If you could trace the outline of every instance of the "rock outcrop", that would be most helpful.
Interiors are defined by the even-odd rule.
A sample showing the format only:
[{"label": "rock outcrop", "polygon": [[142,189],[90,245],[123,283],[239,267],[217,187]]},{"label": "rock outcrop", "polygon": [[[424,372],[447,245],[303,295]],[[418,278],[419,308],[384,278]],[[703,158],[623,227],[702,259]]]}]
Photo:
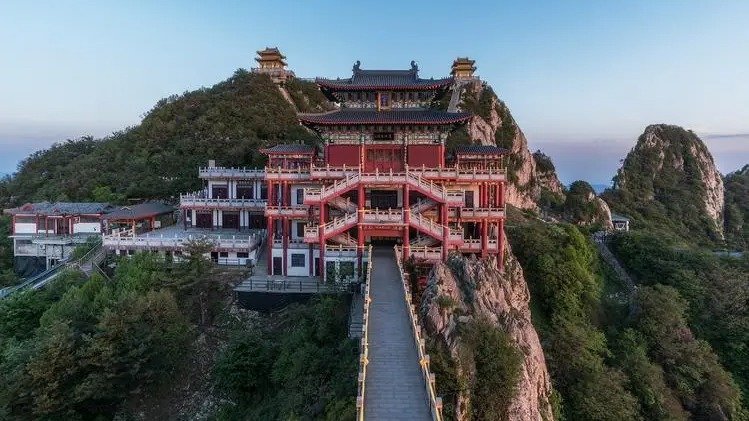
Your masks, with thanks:
[{"label": "rock outcrop", "polygon": [[[551,384],[539,338],[532,324],[529,303],[530,297],[522,269],[510,250],[507,249],[504,272],[500,271],[494,258],[483,259],[469,258],[457,255],[451,256],[447,263],[441,263],[434,267],[422,300],[421,310],[423,323],[429,336],[446,347],[457,368],[457,375],[470,384],[472,375],[469,363],[460,360],[466,359],[464,332],[462,328],[477,320],[487,321],[509,335],[522,356],[519,379],[515,395],[510,400],[505,418],[512,420],[553,420],[552,407],[550,403]],[[470,393],[464,389],[458,396],[454,407],[456,420],[468,420],[472,405],[481,404],[470,402]]]},{"label": "rock outcrop", "polygon": [[506,190],[506,199],[508,203],[517,207],[527,209],[535,209],[542,189],[561,195],[563,191],[563,187],[556,174],[553,167],[542,169],[537,168],[536,161],[528,148],[528,143],[526,137],[513,118],[508,109],[489,86],[477,80],[462,86],[460,109],[472,112],[474,114],[467,126],[467,133],[470,141],[486,145],[495,145],[509,149],[509,155],[507,161],[509,183]]},{"label": "rock outcrop", "polygon": [[[626,158],[615,178],[611,204],[615,210],[626,212],[632,209],[645,215],[650,215],[659,208],[665,210],[664,218],[683,226],[680,235],[704,235],[705,230],[712,231],[710,236],[714,240],[723,238],[724,191],[723,180],[715,165],[713,158],[706,146],[698,136],[691,131],[672,125],[658,124],[648,126]],[[653,209],[643,210],[649,203],[658,203]]]},{"label": "rock outcrop", "polygon": [[726,239],[731,246],[736,248],[745,249],[749,248],[749,165],[745,165],[742,169],[728,174],[724,179],[725,191],[725,210],[724,214]]},{"label": "rock outcrop", "polygon": [[603,230],[612,230],[613,226],[610,208],[604,200],[596,195],[594,190],[590,184],[584,181],[577,180],[571,184],[564,203],[563,210],[563,215],[566,220],[581,226],[599,225]]}]

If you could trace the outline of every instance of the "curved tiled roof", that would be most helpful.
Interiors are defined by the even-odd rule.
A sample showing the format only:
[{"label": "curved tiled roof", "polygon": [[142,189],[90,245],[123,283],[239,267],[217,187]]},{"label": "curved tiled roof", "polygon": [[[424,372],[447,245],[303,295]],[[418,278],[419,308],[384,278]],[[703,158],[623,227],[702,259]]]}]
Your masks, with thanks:
[{"label": "curved tiled roof", "polygon": [[317,78],[316,82],[323,88],[330,90],[426,90],[439,89],[445,87],[453,82],[453,78],[449,77],[440,79],[423,79],[418,77],[418,67],[415,62],[411,63],[412,67],[408,70],[364,70],[359,68],[359,61],[354,66],[352,77],[345,79],[335,79]]},{"label": "curved tiled roof", "polygon": [[398,109],[386,111],[379,111],[375,109],[344,108],[336,111],[320,114],[300,114],[299,117],[302,123],[308,125],[358,125],[362,124],[371,125],[395,125],[418,124],[447,124],[460,123],[468,120],[472,114],[463,112],[455,113],[429,109]]},{"label": "curved tiled roof", "polygon": [[174,212],[175,208],[159,202],[148,202],[129,206],[122,206],[104,215],[101,219],[110,220],[136,220]]},{"label": "curved tiled roof", "polygon": [[46,202],[27,203],[19,207],[5,210],[6,213],[11,214],[51,215],[70,215],[93,214],[99,214],[104,213],[111,209],[111,205],[106,203],[90,202]]}]

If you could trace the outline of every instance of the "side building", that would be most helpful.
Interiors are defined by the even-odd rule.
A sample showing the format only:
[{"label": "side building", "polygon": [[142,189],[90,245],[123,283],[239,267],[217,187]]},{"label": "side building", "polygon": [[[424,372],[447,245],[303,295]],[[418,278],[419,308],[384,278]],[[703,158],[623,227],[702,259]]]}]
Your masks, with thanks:
[{"label": "side building", "polygon": [[215,161],[209,161],[208,166],[199,168],[198,175],[203,182],[203,188],[197,191],[180,195],[179,217],[175,225],[154,227],[150,230],[112,230],[105,232],[103,239],[104,246],[118,255],[128,255],[139,251],[158,253],[170,258],[181,259],[191,243],[199,240],[212,243],[213,247],[208,256],[216,263],[230,265],[246,265],[255,261],[257,251],[265,236],[265,222],[264,215],[267,194],[264,179],[265,172],[261,169],[243,168],[228,168],[217,166]]},{"label": "side building", "polygon": [[12,215],[12,231],[10,236],[14,244],[14,265],[16,272],[23,276],[32,276],[49,268],[64,260],[68,259],[77,246],[84,243],[91,237],[100,237],[102,232],[102,216],[113,208],[110,204],[101,203],[41,202],[39,203],[28,203],[20,207],[4,210],[6,214]]}]

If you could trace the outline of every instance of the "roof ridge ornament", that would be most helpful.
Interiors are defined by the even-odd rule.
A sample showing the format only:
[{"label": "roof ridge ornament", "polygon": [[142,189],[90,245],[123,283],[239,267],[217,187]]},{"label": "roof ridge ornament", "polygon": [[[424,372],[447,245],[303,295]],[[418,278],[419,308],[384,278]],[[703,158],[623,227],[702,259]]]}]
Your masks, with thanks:
[{"label": "roof ridge ornament", "polygon": [[418,71],[418,66],[415,60],[412,60],[410,64],[411,64],[411,71],[415,73],[419,72]]},{"label": "roof ridge ornament", "polygon": [[353,69],[353,73],[356,74],[360,72],[360,65],[361,63],[358,59],[354,64]]}]

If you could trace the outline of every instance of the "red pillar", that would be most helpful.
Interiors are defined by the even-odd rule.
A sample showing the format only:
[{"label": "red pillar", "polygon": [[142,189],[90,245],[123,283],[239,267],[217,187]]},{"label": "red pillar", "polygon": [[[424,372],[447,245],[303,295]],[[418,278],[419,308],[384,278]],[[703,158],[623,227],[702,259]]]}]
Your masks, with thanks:
[{"label": "red pillar", "polygon": [[498,260],[500,270],[503,270],[504,252],[505,235],[504,234],[504,218],[499,219],[498,236]]},{"label": "red pillar", "polygon": [[409,231],[410,223],[410,192],[409,185],[406,183],[403,188],[403,213],[404,217],[403,240],[403,259],[404,261],[408,259],[410,255],[410,229]]},{"label": "red pillar", "polygon": [[499,207],[504,207],[505,205],[505,183],[500,181],[499,186]]},{"label": "red pillar", "polygon": [[319,268],[319,272],[321,276],[325,277],[325,265],[324,258],[325,246],[324,227],[326,219],[326,215],[325,202],[321,200],[320,209],[319,234],[320,259]]},{"label": "red pillar", "polygon": [[447,204],[440,204],[440,222],[443,226],[442,251],[442,259],[444,262],[447,258],[448,252],[449,234],[449,230],[447,216]]},{"label": "red pillar", "polygon": [[358,270],[359,276],[362,276],[363,257],[364,249],[363,215],[365,201],[364,186],[361,182],[357,189],[357,216],[358,220],[357,227],[357,252]]},{"label": "red pillar", "polygon": [[488,253],[488,220],[483,218],[482,223],[482,245],[481,256],[485,258]]},{"label": "red pillar", "polygon": [[273,275],[272,254],[274,238],[273,220],[272,216],[267,216],[267,239],[268,243],[267,258],[267,262],[268,274]]},{"label": "red pillar", "polygon": [[289,218],[282,218],[282,226],[283,256],[283,265],[282,272],[284,276],[287,276],[287,260],[289,244],[289,237],[290,233],[289,228]]}]

